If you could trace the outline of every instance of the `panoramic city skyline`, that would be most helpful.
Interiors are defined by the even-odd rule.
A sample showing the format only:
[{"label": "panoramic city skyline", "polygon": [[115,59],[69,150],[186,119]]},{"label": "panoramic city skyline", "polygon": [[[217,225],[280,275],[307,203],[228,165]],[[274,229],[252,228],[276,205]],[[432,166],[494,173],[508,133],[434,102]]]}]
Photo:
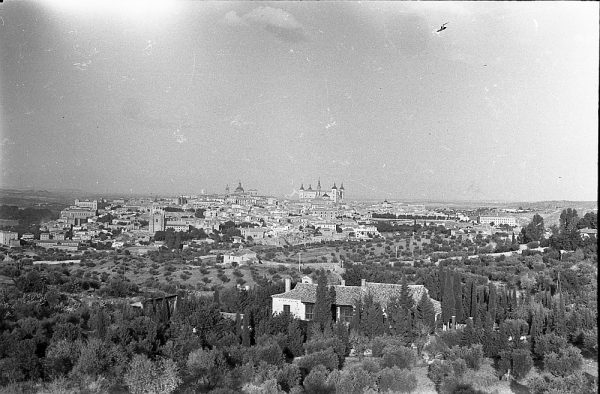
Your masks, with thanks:
[{"label": "panoramic city skyline", "polygon": [[79,190],[92,193],[176,194],[224,191],[226,184],[235,189],[237,182],[265,194],[293,196],[300,186],[321,180],[324,190],[343,181],[349,198],[452,200],[597,200],[598,117],[598,3],[527,3],[425,2],[412,3],[222,2],[129,2],[124,6],[103,2],[9,2],[0,5],[1,187]]}]

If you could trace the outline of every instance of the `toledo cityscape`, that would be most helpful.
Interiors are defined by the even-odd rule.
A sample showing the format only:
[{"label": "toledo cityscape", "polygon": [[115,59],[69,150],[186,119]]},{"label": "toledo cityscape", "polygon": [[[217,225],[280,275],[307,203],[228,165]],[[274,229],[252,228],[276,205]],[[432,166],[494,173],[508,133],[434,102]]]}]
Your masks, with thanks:
[{"label": "toledo cityscape", "polygon": [[295,393],[593,394],[598,392],[597,253],[599,2],[427,2],[397,1],[303,2],[143,0],[0,0],[0,394],[25,393]]}]

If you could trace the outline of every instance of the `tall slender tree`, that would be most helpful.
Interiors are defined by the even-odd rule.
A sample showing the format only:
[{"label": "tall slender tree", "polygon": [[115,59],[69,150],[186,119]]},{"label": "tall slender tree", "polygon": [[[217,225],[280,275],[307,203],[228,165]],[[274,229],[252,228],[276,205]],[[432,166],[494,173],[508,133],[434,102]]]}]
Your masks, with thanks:
[{"label": "tall slender tree", "polygon": [[402,306],[403,307],[408,310],[412,310],[412,309],[414,305],[414,300],[409,289],[407,281],[405,276],[402,277],[401,285],[401,289],[400,302]]},{"label": "tall slender tree", "polygon": [[484,352],[487,357],[496,357],[498,350],[495,345],[496,339],[496,334],[493,329],[493,325],[494,323],[489,312],[486,315],[486,321],[484,325],[482,340],[483,348]]},{"label": "tall slender tree", "polygon": [[474,318],[475,318],[476,307],[477,301],[477,287],[476,283],[473,281],[471,282],[470,309],[470,316]]},{"label": "tall slender tree", "polygon": [[566,315],[564,299],[561,293],[559,293],[559,297],[558,302],[555,302],[555,307],[553,310],[553,327],[556,334],[563,337],[567,337],[566,320]]},{"label": "tall slender tree", "polygon": [[471,296],[471,280],[468,280],[462,288],[463,296],[462,298],[463,302],[463,315],[465,320],[470,316]]},{"label": "tall slender tree", "polygon": [[362,319],[363,307],[362,301],[359,297],[355,302],[353,309],[353,315],[349,325],[349,330],[351,331],[353,330],[357,332],[360,332],[360,323]]},{"label": "tall slender tree", "polygon": [[448,324],[450,321],[452,316],[455,316],[454,298],[453,283],[453,279],[451,274],[447,273],[443,276],[445,276],[445,284],[443,289],[442,300],[442,313],[443,323]]},{"label": "tall slender tree", "polygon": [[535,344],[543,333],[544,327],[544,322],[543,313],[540,309],[542,308],[532,308],[532,317],[531,321],[529,334],[531,339],[530,342],[532,351],[534,350]]},{"label": "tall slender tree", "polygon": [[417,305],[416,313],[416,317],[417,321],[421,321],[424,325],[428,326],[431,333],[435,327],[435,310],[433,304],[427,294],[424,291]]},{"label": "tall slender tree", "polygon": [[402,331],[402,322],[405,318],[405,314],[402,307],[399,297],[394,297],[390,299],[387,305],[386,311],[387,315],[387,321],[386,328],[388,328],[390,333],[394,335],[400,335]]},{"label": "tall slender tree", "polygon": [[368,294],[364,300],[363,313],[361,316],[361,320],[360,324],[361,328],[361,332],[371,338],[381,335],[385,333],[384,316],[380,304],[373,299],[372,295]]},{"label": "tall slender tree", "polygon": [[493,282],[491,282],[489,288],[489,297],[488,310],[490,313],[493,322],[494,321],[495,321],[496,316],[497,304],[497,291],[496,287]]},{"label": "tall slender tree", "polygon": [[459,323],[464,323],[464,315],[462,297],[462,292],[463,294],[462,287],[461,276],[459,272],[455,270],[453,283],[454,297],[454,301],[456,321]]},{"label": "tall slender tree", "polygon": [[318,326],[322,332],[328,324],[331,325],[331,303],[329,295],[329,290],[327,282],[327,277],[322,271],[317,280],[316,297],[314,309],[314,321]]},{"label": "tall slender tree", "polygon": [[477,342],[475,331],[472,320],[471,319],[467,319],[465,328],[463,330],[461,338],[461,345],[469,347]]}]

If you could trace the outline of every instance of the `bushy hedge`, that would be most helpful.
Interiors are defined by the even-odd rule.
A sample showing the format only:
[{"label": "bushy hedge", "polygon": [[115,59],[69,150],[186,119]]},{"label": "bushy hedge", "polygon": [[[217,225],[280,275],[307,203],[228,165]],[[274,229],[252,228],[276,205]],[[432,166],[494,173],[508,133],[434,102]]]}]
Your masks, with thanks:
[{"label": "bushy hedge", "polygon": [[336,370],[338,367],[338,358],[334,351],[330,347],[330,349],[309,354],[297,360],[297,364],[303,373],[304,375],[308,375],[313,368],[320,364],[329,370]]},{"label": "bushy hedge", "polygon": [[391,345],[383,349],[383,354],[382,367],[392,367],[396,366],[402,369],[411,369],[415,365],[416,361],[416,357],[415,352],[411,349],[403,346]]},{"label": "bushy hedge", "polygon": [[570,375],[581,369],[583,361],[580,350],[573,346],[568,346],[568,347],[560,349],[558,353],[554,352],[547,354],[544,358],[544,368],[553,375],[563,377]]},{"label": "bushy hedge", "polygon": [[418,382],[415,374],[410,372],[407,370],[403,370],[397,367],[386,368],[379,372],[378,377],[378,387],[380,392],[386,392],[391,391],[395,393],[409,393],[416,390]]}]

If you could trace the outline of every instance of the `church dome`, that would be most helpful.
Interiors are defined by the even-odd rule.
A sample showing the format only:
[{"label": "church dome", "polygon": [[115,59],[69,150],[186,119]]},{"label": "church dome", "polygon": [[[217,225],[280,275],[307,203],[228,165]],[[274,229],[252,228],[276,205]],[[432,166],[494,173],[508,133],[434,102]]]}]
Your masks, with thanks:
[{"label": "church dome", "polygon": [[244,191],[243,187],[241,186],[241,182],[239,182],[239,183],[235,190],[236,193],[243,193]]}]

